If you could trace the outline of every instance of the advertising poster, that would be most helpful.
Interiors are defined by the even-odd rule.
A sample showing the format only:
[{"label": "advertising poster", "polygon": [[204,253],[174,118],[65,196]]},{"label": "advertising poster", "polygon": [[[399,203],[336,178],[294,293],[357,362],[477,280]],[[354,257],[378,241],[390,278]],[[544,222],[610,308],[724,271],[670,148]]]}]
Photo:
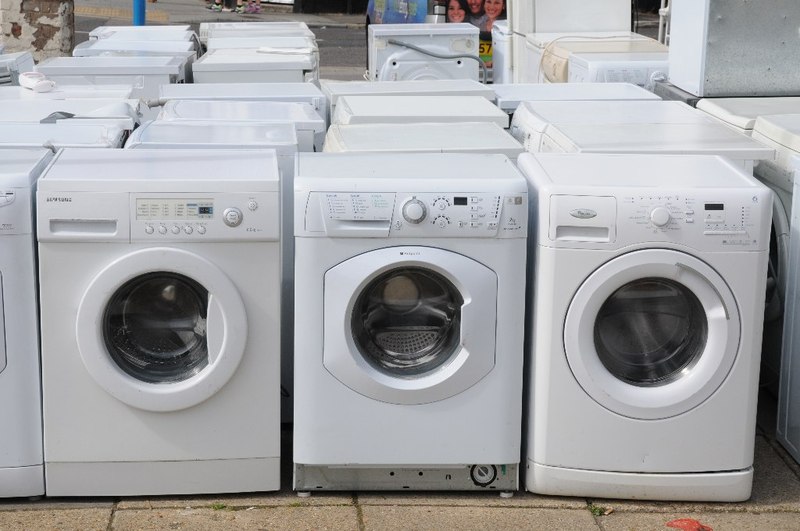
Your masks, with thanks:
[{"label": "advertising poster", "polygon": [[480,43],[479,54],[488,67],[492,67],[492,39],[491,32],[493,24],[496,20],[502,20],[506,18],[506,0],[447,0],[446,21],[455,23],[462,22],[470,23],[480,28]]}]

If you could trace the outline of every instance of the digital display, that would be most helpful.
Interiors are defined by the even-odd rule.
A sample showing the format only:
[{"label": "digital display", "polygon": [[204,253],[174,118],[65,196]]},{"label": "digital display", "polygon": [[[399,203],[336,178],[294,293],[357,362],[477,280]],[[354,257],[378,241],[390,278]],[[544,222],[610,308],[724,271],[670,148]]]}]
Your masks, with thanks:
[{"label": "digital display", "polygon": [[465,206],[469,203],[467,197],[454,197],[453,200],[453,204],[457,206]]},{"label": "digital display", "polygon": [[199,206],[198,209],[198,214],[201,215],[209,215],[209,216],[213,215],[213,207],[211,206]]},{"label": "digital display", "polygon": [[720,211],[724,210],[724,204],[718,203],[706,203],[705,206],[705,210],[708,211]]}]

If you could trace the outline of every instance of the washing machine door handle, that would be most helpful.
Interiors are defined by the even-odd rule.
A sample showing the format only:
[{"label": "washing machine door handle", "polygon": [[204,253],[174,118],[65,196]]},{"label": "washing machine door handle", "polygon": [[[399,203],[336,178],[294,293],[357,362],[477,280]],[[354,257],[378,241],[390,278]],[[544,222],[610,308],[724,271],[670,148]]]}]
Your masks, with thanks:
[{"label": "washing machine door handle", "polygon": [[209,365],[213,365],[217,360],[224,347],[225,333],[225,329],[224,314],[219,303],[213,294],[209,293],[208,300],[206,327],[206,336],[208,352],[208,361]]},{"label": "washing machine door handle", "polygon": [[[724,311],[726,320],[730,320],[730,313],[726,304],[720,292],[716,286],[712,282],[707,284],[712,288],[720,302],[721,305]],[[705,278],[700,272],[688,265],[683,263],[678,262],[674,265],[679,269],[684,270],[694,274],[703,279]]]}]

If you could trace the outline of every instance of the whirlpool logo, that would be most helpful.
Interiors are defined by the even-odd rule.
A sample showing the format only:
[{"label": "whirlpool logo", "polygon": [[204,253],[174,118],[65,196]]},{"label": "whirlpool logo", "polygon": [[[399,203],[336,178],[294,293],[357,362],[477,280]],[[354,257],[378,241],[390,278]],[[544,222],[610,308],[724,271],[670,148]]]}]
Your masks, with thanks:
[{"label": "whirlpool logo", "polygon": [[46,198],[46,202],[49,203],[69,203],[73,202],[71,197],[58,196],[51,196]]},{"label": "whirlpool logo", "polygon": [[589,209],[575,209],[570,211],[570,215],[576,218],[581,219],[591,219],[597,216],[597,212],[593,210]]}]

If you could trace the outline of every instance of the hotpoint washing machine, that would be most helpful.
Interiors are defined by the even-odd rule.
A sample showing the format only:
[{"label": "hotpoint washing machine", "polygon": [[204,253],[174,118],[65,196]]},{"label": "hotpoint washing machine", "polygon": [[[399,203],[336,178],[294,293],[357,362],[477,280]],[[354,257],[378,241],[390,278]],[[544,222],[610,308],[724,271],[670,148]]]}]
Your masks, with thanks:
[{"label": "hotpoint washing machine", "polygon": [[42,445],[41,400],[38,329],[34,220],[33,205],[35,183],[43,169],[52,157],[52,151],[44,149],[2,149],[0,153],[0,306],[3,310],[0,314],[0,400],[4,405],[0,413],[0,497],[40,496],[44,494],[44,474]]},{"label": "hotpoint washing machine", "polygon": [[276,490],[279,486],[280,265],[278,164],[274,153],[266,151],[134,150],[64,150],[58,153],[39,182],[37,216],[41,301],[44,446],[47,494],[57,496],[97,496],[179,494]]},{"label": "hotpoint washing machine", "polygon": [[527,210],[526,184],[513,164],[503,155],[447,154],[300,154],[295,181],[295,362],[294,489],[299,490],[481,490],[514,491],[517,487],[521,430],[523,325]]},{"label": "hotpoint washing machine", "polygon": [[770,190],[724,158],[709,156],[522,154],[518,164],[529,180],[536,239],[531,248],[530,268],[535,272],[527,315],[529,355],[527,375],[529,387],[526,489],[541,494],[614,498],[707,501],[743,501],[750,497],[753,475],[755,422],[772,196]]}]

